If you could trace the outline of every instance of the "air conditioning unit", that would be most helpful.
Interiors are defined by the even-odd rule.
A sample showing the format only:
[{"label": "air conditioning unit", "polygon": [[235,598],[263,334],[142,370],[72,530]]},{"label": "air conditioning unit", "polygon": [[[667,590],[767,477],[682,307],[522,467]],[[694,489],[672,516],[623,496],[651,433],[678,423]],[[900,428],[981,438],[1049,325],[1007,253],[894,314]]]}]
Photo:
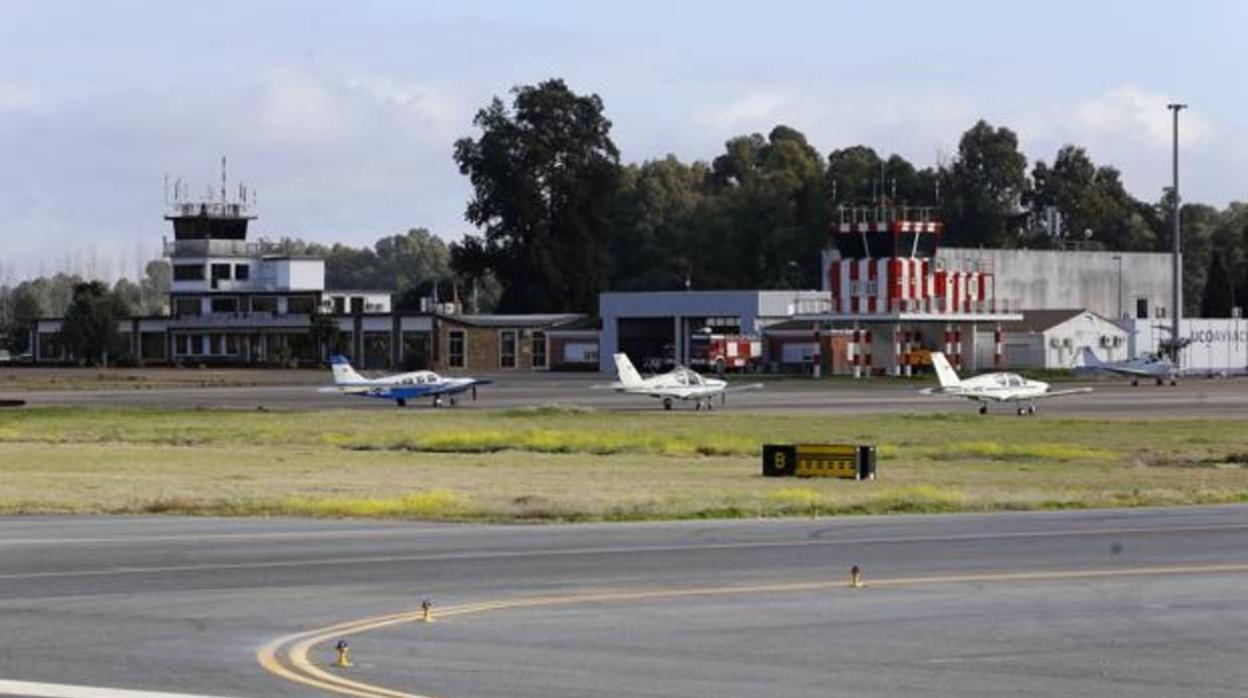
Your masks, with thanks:
[{"label": "air conditioning unit", "polygon": [[1071,338],[1067,337],[1062,339],[1061,343],[1064,348],[1070,348],[1072,345]]}]

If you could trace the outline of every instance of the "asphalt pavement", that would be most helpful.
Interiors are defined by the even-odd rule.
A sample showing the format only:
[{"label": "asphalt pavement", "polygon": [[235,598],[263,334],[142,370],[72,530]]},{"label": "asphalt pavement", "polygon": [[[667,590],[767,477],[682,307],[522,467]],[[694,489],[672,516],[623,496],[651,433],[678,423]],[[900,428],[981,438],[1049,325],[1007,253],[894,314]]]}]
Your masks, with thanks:
[{"label": "asphalt pavement", "polygon": [[[586,525],[505,526],[327,521],[138,517],[0,518],[0,695],[15,681],[220,696],[330,695],[316,687],[270,673],[257,659],[273,641],[339,623],[417,610],[422,599],[433,599],[436,623],[403,622],[349,633],[355,667],[329,668],[334,630],[305,650],[309,666],[331,678],[418,695],[457,696],[674,696],[1121,695],[1126,696],[1241,695],[1248,682],[1248,594],[1248,507],[824,519]],[[860,566],[867,587],[853,590],[845,581],[851,564]],[[286,643],[280,668],[299,676]],[[356,688],[356,695],[394,695]]]}]

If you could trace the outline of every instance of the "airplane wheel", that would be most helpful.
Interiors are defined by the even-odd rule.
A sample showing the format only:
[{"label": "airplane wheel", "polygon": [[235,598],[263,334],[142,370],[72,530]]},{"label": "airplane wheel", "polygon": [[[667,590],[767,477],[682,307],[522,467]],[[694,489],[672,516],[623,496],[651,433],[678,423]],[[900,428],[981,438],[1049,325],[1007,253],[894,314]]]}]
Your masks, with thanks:
[{"label": "airplane wheel", "polygon": [[706,407],[707,411],[711,411],[713,408],[713,402],[709,400],[706,403]]},{"label": "airplane wheel", "polygon": [[457,398],[453,396],[450,399],[450,405],[453,407],[457,406]]},{"label": "airplane wheel", "polygon": [[1131,384],[1134,387],[1138,387],[1139,383],[1138,379],[1132,379]]},{"label": "airplane wheel", "polygon": [[1033,404],[1028,407],[1028,414],[1034,416],[1036,413],[1036,408]]},{"label": "airplane wheel", "polygon": [[1026,408],[1020,406],[1017,410],[1017,415],[1020,416],[1025,416],[1027,413]]},{"label": "airplane wheel", "polygon": [[699,411],[702,409],[702,405],[701,401],[697,401],[696,403],[695,401],[695,411]]},{"label": "airplane wheel", "polygon": [[670,411],[673,407],[673,403],[671,398],[664,398],[663,405],[664,409]]},{"label": "airplane wheel", "polygon": [[1177,380],[1172,379],[1170,383],[1170,384],[1172,387],[1177,386]]},{"label": "airplane wheel", "polygon": [[1159,378],[1157,379],[1156,380],[1156,385],[1159,386],[1163,386],[1165,381],[1163,379]]},{"label": "airplane wheel", "polygon": [[986,415],[988,411],[988,409],[986,405],[981,405],[978,409],[978,413],[981,415]]},{"label": "airplane wheel", "polygon": [[406,400],[402,398],[400,398],[396,400],[396,402],[398,407],[402,408],[406,406]]}]

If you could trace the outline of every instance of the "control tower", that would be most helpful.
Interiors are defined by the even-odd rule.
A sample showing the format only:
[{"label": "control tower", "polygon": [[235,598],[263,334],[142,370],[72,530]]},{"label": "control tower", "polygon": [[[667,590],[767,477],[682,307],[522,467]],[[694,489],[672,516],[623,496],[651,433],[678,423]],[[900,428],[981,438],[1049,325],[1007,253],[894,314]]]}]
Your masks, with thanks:
[{"label": "control tower", "polygon": [[[961,369],[964,357],[974,356],[975,331],[982,322],[993,324],[993,363],[1001,366],[1003,337],[999,322],[1022,319],[1004,300],[996,298],[993,269],[970,259],[953,268],[935,258],[944,228],[931,208],[882,204],[869,207],[841,206],[824,259],[824,284],[831,297],[831,312],[809,318],[851,327],[848,358],[856,376],[872,374],[877,365],[893,375],[910,375],[915,365],[924,365],[927,350],[941,350]],[[973,345],[964,356],[963,336],[964,331]],[[886,341],[877,344],[877,334]]]}]

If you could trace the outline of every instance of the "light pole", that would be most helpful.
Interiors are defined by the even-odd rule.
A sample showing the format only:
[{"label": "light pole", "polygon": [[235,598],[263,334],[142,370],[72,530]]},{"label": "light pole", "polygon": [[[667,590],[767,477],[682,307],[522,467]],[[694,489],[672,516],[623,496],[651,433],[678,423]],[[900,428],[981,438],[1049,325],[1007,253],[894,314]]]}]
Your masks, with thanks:
[{"label": "light pole", "polygon": [[1172,358],[1176,367],[1180,367],[1180,320],[1182,312],[1182,281],[1180,223],[1181,200],[1179,186],[1179,113],[1188,106],[1180,103],[1171,103],[1166,106],[1172,113],[1173,124],[1172,155],[1173,183],[1172,187],[1173,203],[1172,276],[1172,326],[1171,336]]},{"label": "light pole", "polygon": [[1121,255],[1114,255],[1110,258],[1117,262],[1117,314],[1116,319],[1120,321],[1123,319],[1123,288],[1122,283],[1123,279],[1122,272],[1123,268],[1122,265],[1123,259]]}]

